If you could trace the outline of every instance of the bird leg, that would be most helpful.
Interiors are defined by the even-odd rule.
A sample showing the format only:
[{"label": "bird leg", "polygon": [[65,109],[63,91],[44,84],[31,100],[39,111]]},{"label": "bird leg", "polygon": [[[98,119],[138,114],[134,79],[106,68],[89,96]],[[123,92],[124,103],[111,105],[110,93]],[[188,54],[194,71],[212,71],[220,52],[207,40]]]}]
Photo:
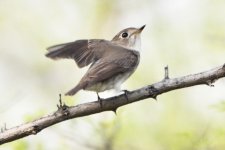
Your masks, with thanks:
[{"label": "bird leg", "polygon": [[59,105],[57,104],[58,109],[60,109],[64,110],[68,108],[68,106],[64,103],[62,103],[61,93],[60,95],[59,93]]},{"label": "bird leg", "polygon": [[130,91],[127,90],[123,90],[125,97],[127,101],[128,102],[129,102],[128,95]]},{"label": "bird leg", "polygon": [[56,113],[59,112],[66,116],[70,115],[69,114],[68,107],[65,103],[62,103],[61,93],[60,95],[59,93],[59,106],[57,103],[58,111],[54,113]]},{"label": "bird leg", "polygon": [[99,95],[97,91],[96,93],[98,98],[99,104],[100,102],[100,106],[102,109],[102,100]]}]

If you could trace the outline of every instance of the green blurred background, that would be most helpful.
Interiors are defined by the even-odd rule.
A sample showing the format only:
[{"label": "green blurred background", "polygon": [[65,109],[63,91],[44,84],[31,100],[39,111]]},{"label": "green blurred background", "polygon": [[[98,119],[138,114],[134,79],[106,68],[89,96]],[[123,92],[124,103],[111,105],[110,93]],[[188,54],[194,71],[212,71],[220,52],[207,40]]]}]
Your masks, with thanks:
[{"label": "green blurred background", "polygon": [[[170,77],[176,77],[206,70],[221,65],[225,62],[225,1],[221,0],[212,1],[208,0],[141,0],[137,1],[131,0],[64,0],[41,0],[37,1],[33,0],[0,0],[0,127],[5,125],[9,128],[51,113],[55,111],[59,93],[65,93],[78,82],[87,69],[78,69],[73,61],[69,60],[53,61],[45,57],[46,47],[56,44],[87,38],[101,38],[110,39],[122,29],[129,27],[138,27],[147,24],[142,34],[142,42],[141,61],[136,73],[123,85],[124,89],[132,90],[162,80],[164,73],[164,66],[169,65]],[[149,99],[118,108],[117,116],[111,112],[106,112],[63,122],[43,130],[39,134],[0,146],[0,150],[68,150],[72,149],[85,150],[193,150],[225,150],[225,80],[223,79],[215,83],[214,88],[203,85],[170,92],[159,96],[157,101]],[[75,97],[62,97],[69,106],[96,100],[96,95],[92,92],[81,91]],[[107,92],[101,95],[108,97],[111,93]]]}]

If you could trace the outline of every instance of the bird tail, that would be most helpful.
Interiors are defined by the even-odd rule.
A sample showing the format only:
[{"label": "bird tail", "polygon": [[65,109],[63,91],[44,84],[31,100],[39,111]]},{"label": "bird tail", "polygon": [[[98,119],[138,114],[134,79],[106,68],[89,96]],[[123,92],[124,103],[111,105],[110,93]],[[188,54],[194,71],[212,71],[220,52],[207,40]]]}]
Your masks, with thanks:
[{"label": "bird tail", "polygon": [[75,95],[78,91],[82,89],[82,88],[78,83],[78,85],[69,91],[64,95],[68,96],[72,96]]}]

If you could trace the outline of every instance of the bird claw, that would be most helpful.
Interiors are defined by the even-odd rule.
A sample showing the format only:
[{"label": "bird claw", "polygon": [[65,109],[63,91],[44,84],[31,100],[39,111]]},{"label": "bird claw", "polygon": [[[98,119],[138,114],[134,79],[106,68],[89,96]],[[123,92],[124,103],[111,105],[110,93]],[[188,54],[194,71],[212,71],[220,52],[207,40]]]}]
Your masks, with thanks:
[{"label": "bird claw", "polygon": [[127,90],[123,90],[125,97],[127,101],[128,102],[129,102],[128,95],[128,94],[131,92]]},{"label": "bird claw", "polygon": [[57,104],[58,112],[60,112],[64,115],[67,116],[69,113],[67,109],[69,107],[64,103],[62,103],[61,93],[60,95],[59,93],[59,104]]},{"label": "bird claw", "polygon": [[97,94],[98,99],[101,109],[102,107],[102,97],[101,99],[98,93]]}]

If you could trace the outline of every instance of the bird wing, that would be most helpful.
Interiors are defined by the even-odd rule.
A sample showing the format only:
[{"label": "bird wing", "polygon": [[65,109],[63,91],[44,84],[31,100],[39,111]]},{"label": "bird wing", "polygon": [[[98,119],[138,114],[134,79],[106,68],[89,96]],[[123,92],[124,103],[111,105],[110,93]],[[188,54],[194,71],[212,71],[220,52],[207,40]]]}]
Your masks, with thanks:
[{"label": "bird wing", "polygon": [[[79,84],[82,88],[85,88],[99,82],[102,82],[111,78],[121,73],[123,73],[134,70],[138,64],[139,62],[139,52],[126,49],[121,47],[117,47],[117,49],[113,51],[111,51],[104,57],[92,65],[84,76],[81,80]],[[119,52],[119,56],[118,54]]]},{"label": "bird wing", "polygon": [[63,58],[74,59],[78,66],[79,67],[81,68],[86,66],[96,61],[101,58],[105,51],[106,50],[104,45],[108,43],[110,43],[110,41],[98,39],[92,39],[90,40],[78,40],[74,42],[66,43],[52,46],[48,48],[47,47],[48,53],[47,52],[46,56],[52,59],[58,59]]}]

